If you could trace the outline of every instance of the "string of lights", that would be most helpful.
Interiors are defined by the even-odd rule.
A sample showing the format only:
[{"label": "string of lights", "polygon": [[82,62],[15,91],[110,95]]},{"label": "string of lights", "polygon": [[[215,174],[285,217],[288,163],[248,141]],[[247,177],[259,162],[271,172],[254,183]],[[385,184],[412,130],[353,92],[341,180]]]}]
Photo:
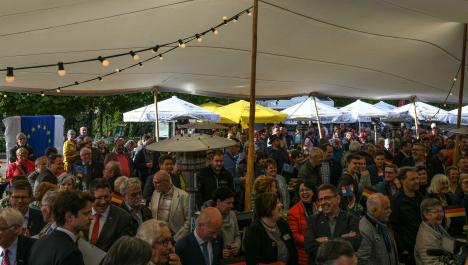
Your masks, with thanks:
[{"label": "string of lights", "polygon": [[[202,42],[205,35],[210,33],[214,35],[218,35],[220,31],[219,29],[231,22],[237,22],[242,15],[252,16],[252,6],[230,17],[224,16],[222,18],[222,22],[204,31],[170,42],[136,50],[132,50],[128,52],[118,53],[105,56],[97,56],[99,57],[66,62],[60,61],[56,63],[37,65],[18,67],[9,66],[5,68],[0,68],[0,72],[6,72],[5,79],[6,83],[12,83],[15,81],[14,70],[22,70],[44,68],[57,67],[57,73],[61,78],[67,74],[64,66],[83,63],[98,62],[103,67],[109,67],[111,63],[110,59],[127,56],[129,56],[136,62],[123,68],[117,68],[113,71],[96,77],[80,81],[75,81],[71,83],[53,88],[40,91],[40,95],[44,96],[49,92],[54,91],[59,93],[64,89],[95,81],[104,81],[104,79],[108,77],[136,67],[143,67],[145,63],[158,59],[162,61],[165,55],[179,48],[184,48],[192,41]],[[153,55],[148,58],[142,60],[141,55],[146,52],[151,52]]]},{"label": "string of lights", "polygon": [[[460,65],[455,76],[452,80],[450,88],[447,94],[447,95],[444,100],[443,105],[445,108],[447,105],[447,101],[449,97],[453,95],[453,93],[452,91],[455,85],[461,70],[462,65],[460,63]],[[429,120],[433,120],[439,113],[441,109],[440,106],[437,111]]]}]

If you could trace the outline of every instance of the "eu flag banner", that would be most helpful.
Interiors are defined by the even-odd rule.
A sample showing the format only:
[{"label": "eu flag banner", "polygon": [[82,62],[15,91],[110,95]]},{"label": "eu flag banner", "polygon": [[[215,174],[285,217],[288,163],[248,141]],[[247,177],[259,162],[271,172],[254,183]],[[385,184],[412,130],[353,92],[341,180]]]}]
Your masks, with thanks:
[{"label": "eu flag banner", "polygon": [[63,116],[57,115],[45,115],[43,116],[14,116],[6,118],[2,121],[5,125],[5,131],[6,149],[9,150],[16,145],[16,135],[21,132],[25,134],[27,138],[27,143],[32,146],[37,157],[44,155],[47,148],[52,146],[56,147],[59,153],[61,154],[64,140],[64,124],[65,120]]},{"label": "eu flag banner", "polygon": [[36,153],[37,157],[44,155],[46,149],[54,145],[53,141],[54,137],[55,120],[54,116],[21,116],[21,131],[26,135],[28,144],[32,146]]}]

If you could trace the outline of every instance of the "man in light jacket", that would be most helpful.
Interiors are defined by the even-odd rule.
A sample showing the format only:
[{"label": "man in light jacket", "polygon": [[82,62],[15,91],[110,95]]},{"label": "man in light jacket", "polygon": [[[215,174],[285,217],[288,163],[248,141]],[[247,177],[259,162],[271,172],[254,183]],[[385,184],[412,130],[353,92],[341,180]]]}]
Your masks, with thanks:
[{"label": "man in light jacket", "polygon": [[387,196],[383,195],[380,193],[374,193],[367,200],[367,213],[360,219],[359,228],[362,239],[360,246],[357,253],[359,265],[373,265],[377,264],[382,265],[397,265],[397,255],[396,246],[392,232],[387,227],[386,222],[388,222],[391,212],[390,201]]}]

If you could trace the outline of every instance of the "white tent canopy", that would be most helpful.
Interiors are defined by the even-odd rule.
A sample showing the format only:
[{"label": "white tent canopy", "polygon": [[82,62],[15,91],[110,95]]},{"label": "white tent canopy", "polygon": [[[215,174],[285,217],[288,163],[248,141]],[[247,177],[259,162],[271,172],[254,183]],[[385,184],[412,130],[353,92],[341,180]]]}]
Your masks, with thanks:
[{"label": "white tent canopy", "polygon": [[[192,118],[205,120],[208,121],[219,121],[219,115],[204,109],[195,105],[191,103],[180,99],[175,96],[171,97],[171,98],[158,102],[158,118],[163,121],[174,120],[186,118],[192,119]],[[148,122],[155,121],[155,104],[151,104],[128,112],[123,113],[123,118],[124,122]]]},{"label": "white tent canopy", "polygon": [[[468,1],[408,0],[360,1],[260,0],[257,72],[257,97],[262,98],[275,98],[308,95],[311,91],[332,96],[385,99],[406,98],[415,95],[426,101],[442,101],[450,88],[450,83],[459,68],[461,52],[463,22],[468,22]],[[130,56],[110,59],[111,66],[104,68],[96,61],[65,66],[67,73],[63,78],[57,75],[57,63],[106,56],[175,41],[205,30],[220,23],[222,16],[231,16],[251,6],[252,0],[204,0],[184,1],[176,0],[106,1],[68,0],[59,1],[45,0],[27,1],[5,0],[0,11],[0,68],[28,66],[42,64],[54,64],[53,67],[24,70],[15,69],[15,83],[0,82],[0,90],[37,93],[46,90],[48,94],[55,94],[55,88],[102,75],[135,63]],[[144,68],[139,67],[104,78],[103,82],[95,81],[61,89],[63,95],[100,95],[150,91],[155,85],[162,91],[172,91],[211,96],[249,97],[251,45],[251,16],[242,16],[237,23],[230,23],[220,28],[218,35],[207,34],[201,43],[191,41],[185,49],[178,49],[164,56],[164,60],[144,62]],[[155,55],[149,52],[139,54],[143,60]],[[452,93],[458,95],[458,81]],[[457,97],[451,96],[448,102],[455,102]]]},{"label": "white tent canopy", "polygon": [[362,101],[358,99],[358,100],[339,109],[345,112],[350,113],[354,119],[359,121],[360,122],[370,122],[372,117],[373,118],[379,118],[387,116],[387,113],[372,105],[368,103]]},{"label": "white tent canopy", "polygon": [[[282,112],[288,114],[288,120],[305,121],[317,121],[316,114],[316,109],[312,98],[309,97],[304,101],[281,111]],[[321,101],[316,101],[319,116],[322,123],[341,122],[355,122],[349,114],[320,102]]]},{"label": "white tent canopy", "polygon": [[[448,123],[452,115],[447,111],[420,101],[416,101],[416,111],[418,120],[433,120]],[[413,118],[413,120],[415,116],[414,107],[414,103],[410,103],[403,106],[397,108],[388,114],[392,117],[409,118]]]},{"label": "white tent canopy", "polygon": [[390,104],[383,101],[379,101],[378,103],[374,104],[374,106],[384,111],[389,112],[397,108],[396,106]]},{"label": "white tent canopy", "polygon": [[[464,125],[468,125],[468,105],[462,107],[461,123]],[[451,113],[452,115],[450,118],[450,123],[455,124],[457,123],[458,109],[455,109],[450,111],[450,115]]]}]

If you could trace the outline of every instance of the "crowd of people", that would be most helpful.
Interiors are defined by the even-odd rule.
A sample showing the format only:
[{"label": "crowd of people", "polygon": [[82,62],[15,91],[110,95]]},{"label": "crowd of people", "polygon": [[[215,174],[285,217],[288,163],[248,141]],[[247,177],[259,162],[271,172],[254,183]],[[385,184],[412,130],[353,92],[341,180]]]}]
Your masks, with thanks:
[{"label": "crowd of people", "polygon": [[[117,138],[111,151],[104,140],[93,142],[85,127],[80,128],[78,137],[74,130],[69,130],[61,153],[54,146],[47,149],[44,156],[36,157],[34,148],[28,145],[26,136],[20,132],[17,136],[17,145],[9,151],[9,162],[6,174],[7,186],[0,203],[0,257],[2,265],[23,264],[84,264],[84,253],[77,243],[81,241],[94,246],[106,253],[101,264],[160,264],[215,265],[241,261],[247,264],[389,264],[439,264],[439,258],[426,254],[429,249],[442,249],[442,241],[465,237],[466,213],[468,209],[468,138],[462,138],[457,154],[453,137],[444,136],[436,127],[415,137],[409,129],[402,129],[400,137],[386,147],[384,138],[373,139],[368,128],[358,132],[348,126],[338,125],[320,138],[317,129],[309,128],[304,132],[298,126],[294,132],[278,126],[259,130],[255,135],[254,181],[251,193],[246,196],[247,138],[241,133],[228,132],[226,136],[237,143],[223,150],[207,151],[206,167],[197,172],[197,187],[190,187],[180,170],[173,154],[153,152],[145,148],[153,142],[151,135],[145,134],[137,141]],[[253,210],[253,219],[244,230],[237,217],[247,206]],[[197,213],[196,223],[191,223],[189,197],[194,194]],[[333,253],[333,248],[343,250],[344,255]]]}]

